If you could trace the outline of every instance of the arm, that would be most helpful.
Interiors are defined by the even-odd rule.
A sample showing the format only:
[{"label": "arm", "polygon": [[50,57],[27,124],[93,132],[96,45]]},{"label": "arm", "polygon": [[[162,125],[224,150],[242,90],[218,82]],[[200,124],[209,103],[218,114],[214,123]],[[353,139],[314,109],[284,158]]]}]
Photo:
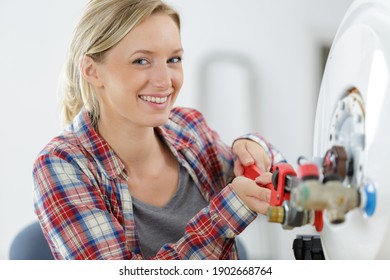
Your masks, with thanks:
[{"label": "arm", "polygon": [[[125,219],[120,211],[120,202],[118,197],[107,192],[98,181],[99,174],[92,174],[91,162],[86,163],[81,152],[77,153],[69,147],[60,149],[41,155],[34,165],[35,201],[35,209],[54,254],[56,258],[75,259],[142,259],[142,255],[131,248],[137,248],[134,231],[134,224],[125,230]],[[231,184],[212,197],[209,206],[205,208],[188,223],[185,234],[178,242],[164,246],[154,258],[159,259],[219,259],[228,258],[234,243],[234,237],[241,232],[256,217],[256,213],[248,208],[233,189]],[[230,148],[223,144],[215,133],[208,130],[199,132],[201,136],[212,140],[206,145],[218,143],[217,148],[212,148],[212,162],[207,152],[202,160],[216,183],[226,182],[228,177],[232,177],[233,163],[233,156]],[[110,180],[107,188],[116,189],[116,185]],[[126,223],[135,223],[131,221]]]},{"label": "arm", "polygon": [[[108,194],[97,181],[96,174],[91,173],[90,165],[85,162],[79,154],[70,153],[69,147],[66,152],[64,149],[47,154],[41,155],[35,163],[33,173],[35,186],[34,190],[35,210],[54,254],[57,259],[142,259],[142,255],[131,250],[126,235],[123,217],[114,210],[120,208],[112,194]],[[188,224],[184,235],[177,243],[165,245],[156,255],[153,259],[222,259],[231,257],[231,248],[234,243],[234,237],[239,234],[257,215],[249,210],[232,190],[229,185],[211,200],[209,206],[200,211]]]},{"label": "arm", "polygon": [[[233,143],[232,148],[228,147],[220,138],[218,134],[207,126],[206,122],[201,114],[197,111],[198,117],[196,118],[201,120],[199,129],[205,131],[204,135],[209,135],[203,140],[207,146],[215,146],[218,161],[222,167],[225,178],[224,184],[231,182],[231,187],[233,192],[239,196],[241,203],[248,207],[248,210],[263,214],[265,214],[269,206],[270,196],[270,190],[264,188],[260,188],[256,183],[260,183],[265,185],[271,182],[271,174],[268,172],[258,178],[255,182],[242,176],[243,170],[243,166],[248,166],[254,163],[263,170],[269,170],[272,165],[285,161],[281,153],[258,134],[248,134],[236,139]],[[234,173],[233,170],[233,159],[234,161]],[[212,172],[217,173],[217,169]],[[210,156],[207,158],[215,158]]]},{"label": "arm", "polygon": [[104,192],[80,158],[63,150],[57,150],[50,154],[43,154],[35,161],[33,174],[34,182],[34,201],[35,211],[54,255],[58,259],[136,259],[140,256],[133,255],[127,248],[123,223],[118,220],[121,216],[113,213],[109,204],[105,203],[107,198]]},{"label": "arm", "polygon": [[166,244],[157,255],[156,258],[163,259],[169,259],[173,257],[179,259],[227,259],[231,258],[231,248],[235,242],[234,238],[239,234],[257,217],[256,213],[251,211],[242,201],[233,190],[230,184],[211,200],[210,204],[196,215],[187,225],[185,234],[179,241],[173,244]]},{"label": "arm", "polygon": [[[186,235],[177,243],[167,245],[167,249],[180,254],[185,258],[202,258],[208,255],[208,258],[223,258],[225,251],[229,251],[228,247],[232,244],[233,238],[249,225],[257,216],[256,212],[265,213],[270,197],[269,190],[258,186],[255,182],[241,176],[233,179],[235,175],[233,170],[235,157],[234,150],[223,142],[217,133],[210,128],[201,113],[195,110],[186,108],[174,108],[172,117],[172,121],[177,124],[174,131],[179,131],[185,135],[187,141],[191,139],[193,144],[181,152],[194,170],[200,182],[201,188],[211,195],[210,206],[206,208],[191,220],[187,228]],[[275,163],[281,160],[278,152],[260,136],[256,134],[249,134],[240,138],[244,142],[252,143],[256,151],[261,151],[269,162]],[[206,232],[212,228],[212,235]]]}]

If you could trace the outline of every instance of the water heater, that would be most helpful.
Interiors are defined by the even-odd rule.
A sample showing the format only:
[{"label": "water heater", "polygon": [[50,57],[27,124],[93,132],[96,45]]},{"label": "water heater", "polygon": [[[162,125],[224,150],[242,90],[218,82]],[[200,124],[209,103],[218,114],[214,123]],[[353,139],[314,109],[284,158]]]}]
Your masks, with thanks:
[{"label": "water heater", "polygon": [[[342,223],[331,223],[326,218],[320,236],[326,259],[390,259],[390,80],[390,0],[356,0],[347,11],[338,29],[330,51],[322,81],[315,120],[314,151],[314,159],[320,162],[327,160],[335,165],[338,157],[344,157],[347,168],[338,172],[344,172],[348,178],[343,183],[345,188],[356,188],[360,195],[360,206],[348,211]],[[337,147],[342,147],[342,153],[337,153]],[[336,148],[334,152],[329,155],[331,148]]]}]

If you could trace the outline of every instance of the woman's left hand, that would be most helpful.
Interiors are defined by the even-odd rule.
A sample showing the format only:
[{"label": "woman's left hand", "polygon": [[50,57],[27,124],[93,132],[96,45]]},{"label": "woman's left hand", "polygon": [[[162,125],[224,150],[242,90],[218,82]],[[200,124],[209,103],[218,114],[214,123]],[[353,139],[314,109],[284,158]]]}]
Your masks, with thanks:
[{"label": "woman's left hand", "polygon": [[244,166],[249,166],[255,164],[259,168],[262,173],[270,171],[271,165],[271,160],[267,154],[264,148],[259,144],[251,140],[245,139],[239,139],[234,142],[232,149],[233,153],[236,157],[234,164],[234,172],[235,176],[241,176],[244,170]]}]

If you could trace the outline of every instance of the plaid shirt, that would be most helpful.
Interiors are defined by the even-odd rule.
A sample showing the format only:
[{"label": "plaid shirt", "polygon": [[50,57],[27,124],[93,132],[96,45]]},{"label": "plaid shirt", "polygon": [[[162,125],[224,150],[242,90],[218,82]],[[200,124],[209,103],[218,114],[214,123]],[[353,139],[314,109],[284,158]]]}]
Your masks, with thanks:
[{"label": "plaid shirt", "polygon": [[[87,112],[83,109],[74,120],[70,127],[48,144],[39,155],[34,165],[33,173],[34,185],[34,207],[46,238],[56,259],[143,259],[138,240],[132,207],[132,202],[127,183],[127,175],[124,165],[105,140],[94,130]],[[167,123],[163,126],[156,128],[161,137],[166,143],[181,165],[185,167],[209,205],[188,222],[184,235],[176,243],[163,245],[153,259],[238,259],[234,238],[246,228],[256,217],[256,213],[251,211],[236,194],[229,184],[233,177],[233,167],[234,159],[230,147],[221,142],[217,134],[208,127],[202,115],[194,109],[174,108]],[[270,145],[258,136],[252,134],[244,137],[257,141],[266,148],[274,163],[284,160],[282,156]]]}]

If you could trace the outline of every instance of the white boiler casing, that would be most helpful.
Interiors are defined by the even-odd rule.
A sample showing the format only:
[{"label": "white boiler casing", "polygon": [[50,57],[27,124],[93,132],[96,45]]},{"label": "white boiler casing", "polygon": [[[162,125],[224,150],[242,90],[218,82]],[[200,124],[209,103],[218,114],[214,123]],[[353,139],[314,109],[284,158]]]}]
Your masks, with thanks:
[{"label": "white boiler casing", "polygon": [[[370,216],[361,208],[354,209],[347,213],[345,222],[340,224],[331,224],[325,219],[321,238],[326,259],[390,259],[390,0],[357,0],[351,5],[343,19],[334,40],[328,59],[321,86],[316,115],[313,156],[317,159],[323,158],[327,150],[334,145],[343,145],[354,158],[354,187],[363,190],[365,185],[371,182],[375,186],[376,194],[376,202],[374,214]],[[351,88],[357,89],[360,94],[360,100],[350,106],[359,106],[358,113],[346,113],[344,117],[340,120],[340,104],[344,104]],[[364,116],[358,118],[359,113]]]}]

